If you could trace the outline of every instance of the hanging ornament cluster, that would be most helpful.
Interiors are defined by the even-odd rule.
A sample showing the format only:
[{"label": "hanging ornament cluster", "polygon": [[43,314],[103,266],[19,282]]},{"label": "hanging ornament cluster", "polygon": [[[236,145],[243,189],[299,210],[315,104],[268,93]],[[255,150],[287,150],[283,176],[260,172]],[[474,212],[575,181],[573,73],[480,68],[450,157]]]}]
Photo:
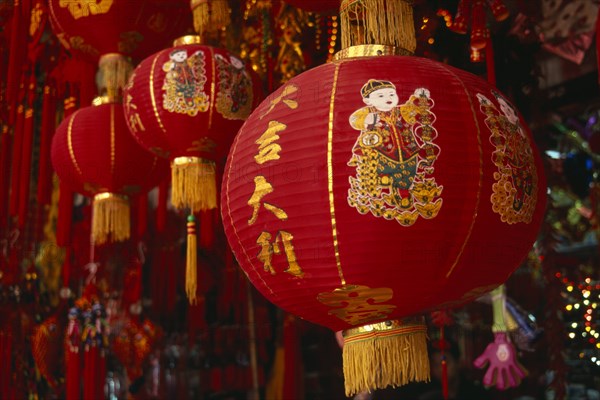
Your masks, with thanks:
[{"label": "hanging ornament cluster", "polygon": [[344,45],[376,39],[383,42],[344,48],[331,63],[303,72],[276,91],[253,112],[238,134],[230,152],[224,176],[221,208],[226,235],[241,267],[262,294],[287,311],[336,331],[344,330],[344,374],[347,395],[429,379],[425,323],[419,315],[431,310],[464,303],[502,284],[527,254],[536,236],[543,215],[546,191],[541,164],[526,125],[510,102],[492,86],[473,75],[430,60],[413,57],[399,57],[392,45],[402,46],[404,53],[416,47],[411,6],[407,1],[343,0],[341,10]]},{"label": "hanging ornament cluster", "polygon": [[448,28],[455,33],[464,34],[470,33],[470,45],[472,53],[472,60],[475,62],[482,61],[482,52],[486,47],[489,37],[489,30],[487,26],[486,15],[486,9],[490,10],[496,21],[502,21],[509,17],[509,12],[503,0],[460,0],[456,14],[452,23]]},{"label": "hanging ornament cluster", "polygon": [[93,197],[92,228],[92,237],[95,244],[102,244],[108,241],[123,241],[130,237],[130,197],[144,194],[159,183],[168,170],[165,161],[143,149],[134,139],[129,132],[121,104],[112,102],[106,97],[96,99],[98,104],[83,108],[72,114],[59,125],[52,141],[52,164],[59,178],[74,191]]}]

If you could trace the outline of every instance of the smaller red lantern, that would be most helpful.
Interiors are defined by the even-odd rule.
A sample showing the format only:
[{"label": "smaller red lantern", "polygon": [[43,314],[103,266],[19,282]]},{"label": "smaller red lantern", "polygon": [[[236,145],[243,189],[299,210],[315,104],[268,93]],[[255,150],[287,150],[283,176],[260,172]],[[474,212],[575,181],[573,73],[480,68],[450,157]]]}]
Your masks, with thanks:
[{"label": "smaller red lantern", "polygon": [[128,130],[120,103],[109,102],[107,97],[95,99],[96,105],[80,109],[64,120],[57,129],[53,139],[51,154],[53,167],[61,180],[78,192],[93,197],[92,236],[94,243],[99,244],[109,241],[123,241],[130,237],[129,196],[143,193],[160,182],[167,170],[167,163],[144,150],[131,136]]}]

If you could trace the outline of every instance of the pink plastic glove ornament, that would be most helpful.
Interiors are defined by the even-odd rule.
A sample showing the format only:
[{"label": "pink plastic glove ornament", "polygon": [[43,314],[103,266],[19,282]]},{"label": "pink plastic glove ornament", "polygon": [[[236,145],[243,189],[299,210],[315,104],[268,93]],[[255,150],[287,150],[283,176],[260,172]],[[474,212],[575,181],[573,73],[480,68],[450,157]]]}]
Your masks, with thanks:
[{"label": "pink plastic glove ornament", "polygon": [[517,360],[515,349],[505,332],[496,332],[494,335],[494,342],[489,344],[483,353],[474,362],[475,367],[482,369],[488,364],[489,365],[483,379],[483,383],[485,387],[495,386],[498,390],[505,390],[512,387],[517,387],[520,383],[522,378],[526,376],[527,372]]},{"label": "pink plastic glove ornament", "polygon": [[493,323],[492,330],[494,334],[494,342],[488,345],[482,355],[477,358],[474,362],[475,367],[482,369],[489,364],[488,368],[484,376],[483,382],[484,386],[489,387],[494,386],[500,390],[505,390],[509,388],[518,386],[522,378],[526,376],[527,372],[518,361],[516,355],[516,351],[507,334],[508,329],[504,317],[506,312],[505,305],[506,297],[504,291],[504,285],[502,285],[491,292],[491,296],[493,311]]}]

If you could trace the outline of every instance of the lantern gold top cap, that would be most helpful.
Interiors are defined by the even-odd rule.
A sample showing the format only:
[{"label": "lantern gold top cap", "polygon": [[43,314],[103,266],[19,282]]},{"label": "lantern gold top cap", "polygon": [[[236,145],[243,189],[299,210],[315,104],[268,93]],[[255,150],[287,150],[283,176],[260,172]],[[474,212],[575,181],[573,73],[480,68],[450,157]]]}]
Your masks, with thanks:
[{"label": "lantern gold top cap", "polygon": [[412,53],[407,50],[392,46],[373,44],[368,44],[364,45],[358,45],[349,47],[341,50],[334,55],[333,60],[335,61],[354,58],[382,56],[412,55]]},{"label": "lantern gold top cap", "polygon": [[114,96],[105,95],[96,97],[92,100],[92,106],[97,106],[107,104],[121,103],[121,99],[120,96]]},{"label": "lantern gold top cap", "polygon": [[197,35],[185,35],[174,40],[173,42],[173,46],[178,46],[194,44],[202,44],[201,36]]}]

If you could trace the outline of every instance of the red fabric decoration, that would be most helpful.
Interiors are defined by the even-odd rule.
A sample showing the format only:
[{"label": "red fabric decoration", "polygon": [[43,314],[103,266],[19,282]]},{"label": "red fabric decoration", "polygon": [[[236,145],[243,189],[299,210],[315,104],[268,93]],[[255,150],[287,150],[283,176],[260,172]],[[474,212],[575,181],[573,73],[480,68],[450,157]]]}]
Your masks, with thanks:
[{"label": "red fabric decoration", "polygon": [[109,53],[118,53],[130,56],[138,60],[167,45],[171,39],[183,33],[187,27],[191,27],[191,16],[188,2],[183,0],[160,1],[128,0],[106,0],[100,3],[75,3],[58,0],[49,0],[50,19],[53,30],[65,48],[73,53],[84,56],[93,61],[97,61],[99,56]]},{"label": "red fabric decoration", "polygon": [[283,0],[287,3],[297,8],[307,11],[321,13],[331,14],[339,12],[340,4],[340,0],[325,0],[317,1],[295,0]]},{"label": "red fabric decoration", "polygon": [[36,197],[39,206],[50,204],[52,189],[52,169],[50,163],[50,154],[51,142],[55,129],[56,99],[56,93],[53,82],[48,81],[44,88],[41,123],[40,130],[40,147],[39,162],[38,179]]},{"label": "red fabric decoration", "polygon": [[[176,46],[157,53],[142,61],[135,70],[124,93],[124,109],[129,128],[140,144],[157,155],[170,158],[195,157],[214,163],[224,159],[235,134],[258,101],[256,78],[246,69],[241,61],[224,50],[196,44]],[[172,201],[178,208],[209,209],[216,206],[213,201],[182,199],[188,194],[181,194],[179,189],[183,184],[183,172],[179,176],[174,167],[172,183],[173,187]],[[217,192],[214,185],[212,191]]]},{"label": "red fabric decoration", "polygon": [[[77,192],[95,197],[95,203],[109,199],[115,195],[120,196],[121,202],[125,201],[123,197],[143,193],[158,183],[163,178],[166,171],[166,163],[141,148],[128,132],[120,104],[109,103],[80,109],[64,120],[58,128],[52,142],[52,164],[61,181]],[[116,241],[123,240],[129,236],[119,236],[121,231],[119,226],[111,233]],[[107,231],[97,228],[95,239],[103,238]],[[128,216],[126,221],[116,221],[115,226],[124,223],[129,224]],[[106,211],[113,213],[114,208]],[[106,219],[102,218],[99,223]]]},{"label": "red fabric decoration", "polygon": [[24,229],[25,225],[28,220],[30,185],[32,151],[34,130],[33,109],[33,104],[36,88],[35,74],[30,75],[27,92],[26,101],[24,112],[23,141],[21,157],[19,157],[20,164],[19,195],[18,225],[20,229]]},{"label": "red fabric decoration", "polygon": [[[335,330],[404,317],[465,302],[501,284],[520,263],[535,238],[543,214],[546,194],[542,168],[530,134],[509,103],[491,86],[474,75],[425,59],[386,56],[347,60],[318,67],[291,80],[262,103],[243,126],[230,153],[223,180],[222,211],[226,234],[241,267],[261,293],[285,310]],[[381,111],[398,100],[380,101],[369,96],[374,94],[397,94],[400,103],[389,111]],[[313,90],[316,81],[322,90]]]},{"label": "red fabric decoration", "polygon": [[20,162],[23,147],[24,113],[23,98],[25,95],[25,81],[24,76],[22,76],[19,97],[18,106],[16,106],[16,121],[14,129],[12,155],[11,186],[9,204],[9,214],[12,216],[18,216],[20,187]]}]

